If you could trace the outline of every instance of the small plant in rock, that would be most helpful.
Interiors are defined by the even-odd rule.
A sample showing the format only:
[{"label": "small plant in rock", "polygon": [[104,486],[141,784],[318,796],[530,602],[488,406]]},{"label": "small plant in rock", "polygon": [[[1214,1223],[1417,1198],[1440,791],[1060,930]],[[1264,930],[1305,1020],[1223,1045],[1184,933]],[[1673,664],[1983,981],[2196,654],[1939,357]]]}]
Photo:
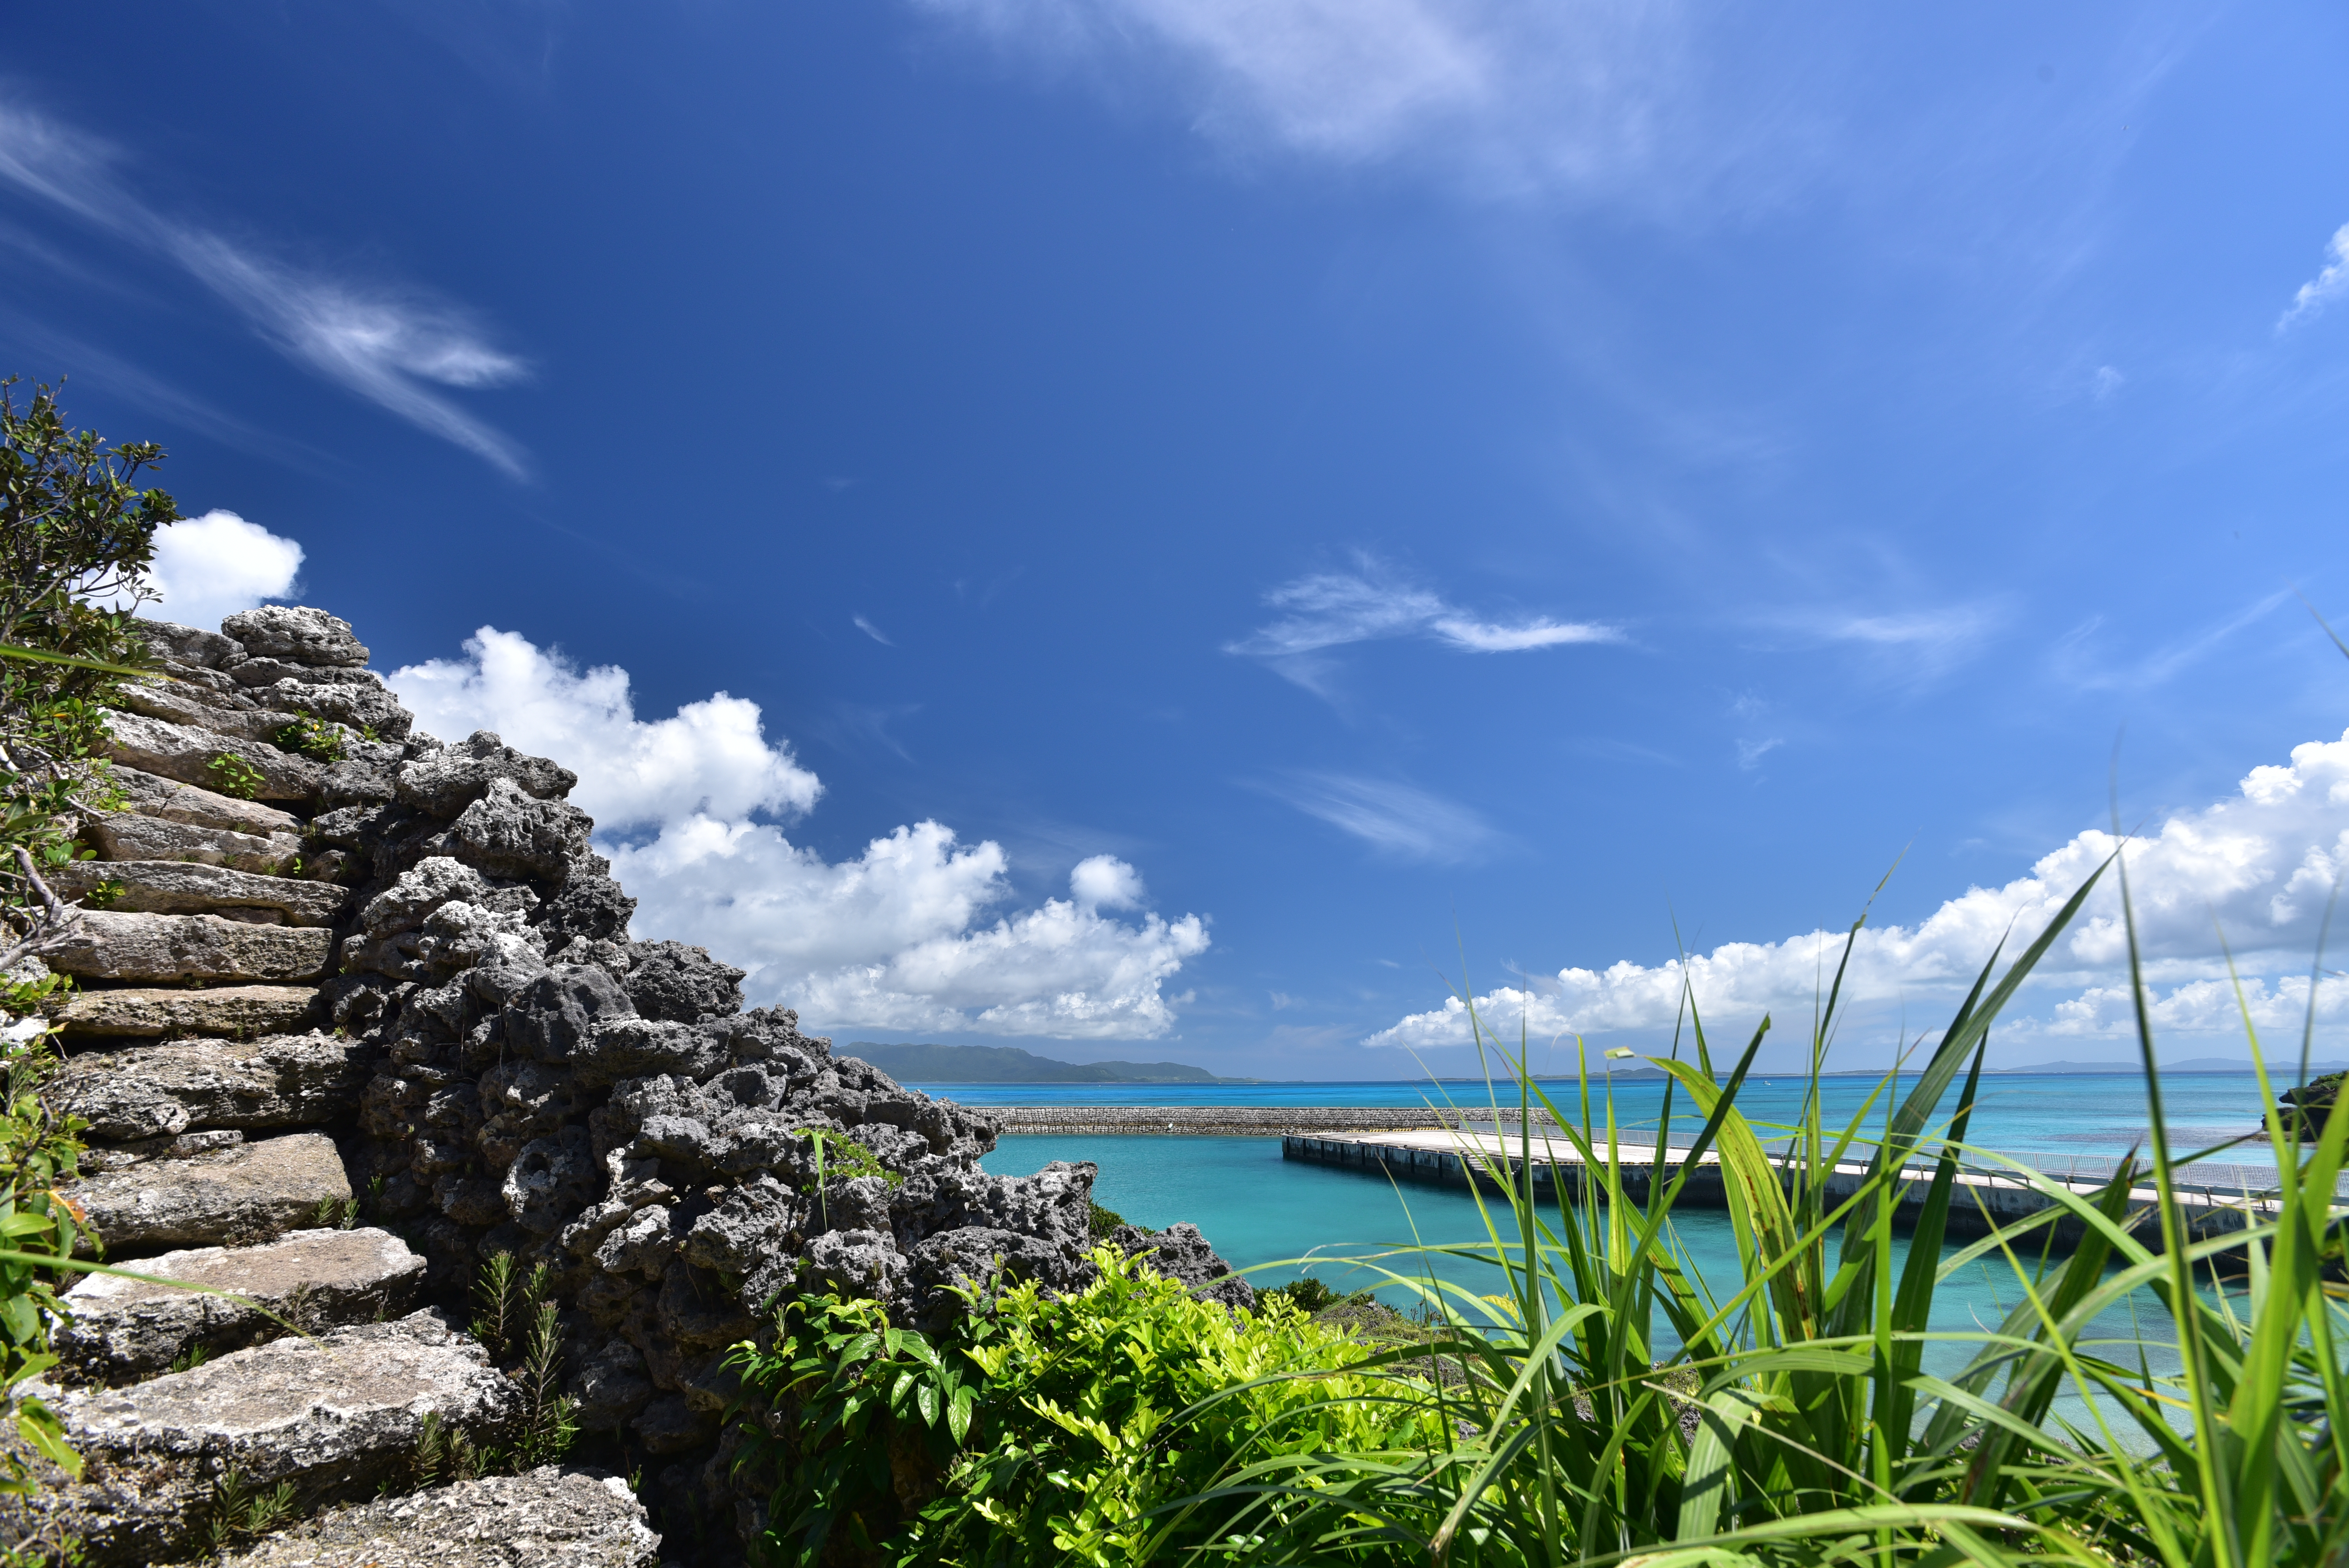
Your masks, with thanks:
[{"label": "small plant in rock", "polygon": [[265,776],[239,753],[223,752],[207,763],[206,771],[212,780],[212,788],[219,793],[241,799],[253,800],[266,780]]},{"label": "small plant in rock", "polygon": [[120,900],[128,892],[127,884],[118,879],[108,879],[98,883],[84,893],[81,901],[85,907],[94,909],[108,909]]},{"label": "small plant in rock", "polygon": [[809,1125],[796,1130],[798,1135],[809,1138],[814,1152],[816,1183],[826,1226],[830,1226],[827,1189],[832,1181],[878,1176],[891,1188],[903,1185],[904,1174],[886,1169],[869,1147],[843,1132]]},{"label": "small plant in rock", "polygon": [[1089,1233],[1092,1240],[1097,1242],[1104,1240],[1113,1232],[1127,1223],[1122,1215],[1089,1200]]},{"label": "small plant in rock", "polygon": [[300,755],[327,765],[343,761],[347,754],[343,733],[339,726],[305,712],[297,721],[282,727],[272,736],[273,742],[279,749]]},{"label": "small plant in rock", "polygon": [[512,1253],[501,1250],[484,1260],[477,1274],[473,1292],[478,1312],[471,1327],[473,1336],[483,1345],[493,1363],[503,1363],[509,1346],[511,1324],[518,1315],[517,1301],[519,1283]]},{"label": "small plant in rock", "polygon": [[448,1436],[440,1411],[429,1409],[420,1418],[416,1446],[411,1462],[411,1479],[415,1490],[423,1490],[433,1485],[449,1456]]},{"label": "small plant in rock", "polygon": [[192,1370],[207,1362],[211,1355],[209,1347],[198,1342],[190,1344],[170,1362],[168,1370],[172,1373],[181,1373]]},{"label": "small plant in rock", "polygon": [[215,1480],[204,1528],[204,1542],[212,1556],[222,1555],[231,1545],[268,1533],[283,1525],[292,1515],[295,1500],[295,1487],[288,1480],[264,1491],[254,1489],[234,1465],[229,1465]]},{"label": "small plant in rock", "polygon": [[538,1303],[519,1376],[527,1401],[524,1429],[514,1452],[517,1472],[560,1460],[570,1448],[577,1431],[574,1400],[560,1393],[563,1361],[558,1305],[551,1300]]}]

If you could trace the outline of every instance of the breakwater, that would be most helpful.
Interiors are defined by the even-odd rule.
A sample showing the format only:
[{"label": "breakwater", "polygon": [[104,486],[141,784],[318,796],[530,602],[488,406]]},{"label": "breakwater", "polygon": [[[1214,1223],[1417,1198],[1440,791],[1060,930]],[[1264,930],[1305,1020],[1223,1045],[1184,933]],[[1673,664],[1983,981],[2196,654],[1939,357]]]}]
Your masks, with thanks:
[{"label": "breakwater", "polygon": [[[1059,1135],[1141,1134],[1208,1136],[1279,1136],[1305,1132],[1369,1132],[1495,1126],[1495,1114],[1488,1109],[1458,1109],[1421,1107],[1214,1106],[1201,1107],[1072,1106],[985,1107],[982,1113],[999,1122],[1003,1134]],[[1514,1129],[1519,1125],[1519,1113],[1512,1107],[1499,1112],[1500,1126]],[[1557,1124],[1537,1114],[1534,1122],[1536,1134]]]}]

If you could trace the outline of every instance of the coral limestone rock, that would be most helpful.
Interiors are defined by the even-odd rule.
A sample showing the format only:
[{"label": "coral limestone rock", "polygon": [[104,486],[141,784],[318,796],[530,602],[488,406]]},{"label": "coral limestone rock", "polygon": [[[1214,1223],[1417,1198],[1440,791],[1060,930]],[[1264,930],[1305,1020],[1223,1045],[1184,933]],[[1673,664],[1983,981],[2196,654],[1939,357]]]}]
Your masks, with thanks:
[{"label": "coral limestone rock", "polygon": [[548,1466],[516,1476],[486,1478],[334,1511],[222,1562],[222,1568],[655,1568],[662,1539],[647,1526],[645,1509],[622,1479],[583,1469]]},{"label": "coral limestone rock", "polygon": [[354,1113],[373,1071],[373,1049],[359,1043],[315,1032],[297,1036],[272,1036],[251,1041],[188,1041],[82,1052],[67,1059],[51,1083],[47,1098],[57,1109],[84,1117],[98,1139],[129,1140],[178,1133],[191,1128],[255,1130],[320,1125]]},{"label": "coral limestone rock", "polygon": [[206,1248],[169,1253],[142,1262],[136,1272],[231,1295],[216,1295],[99,1274],[86,1277],[64,1297],[71,1316],[57,1332],[55,1347],[68,1367],[92,1381],[120,1382],[163,1370],[194,1346],[218,1354],[289,1333],[280,1319],[313,1333],[322,1326],[357,1323],[405,1315],[424,1274],[424,1262],[396,1236],[376,1229],[296,1231],[269,1244],[242,1248]]},{"label": "coral limestone rock", "polygon": [[244,1036],[300,1030],[313,1021],[321,999],[316,986],[245,985],[191,990],[140,988],[91,991],[70,995],[56,1011],[57,1021],[67,1035],[149,1037],[184,1034]]},{"label": "coral limestone rock", "polygon": [[82,977],[142,983],[181,981],[277,982],[317,979],[325,971],[333,954],[333,934],[327,930],[257,924],[211,914],[182,915],[89,911],[82,915],[80,932],[46,960],[53,970]]},{"label": "coral limestone rock", "polygon": [[174,1246],[242,1244],[264,1242],[315,1222],[322,1204],[340,1205],[353,1195],[344,1165],[332,1140],[316,1133],[298,1133],[202,1152],[188,1158],[157,1160],[89,1176],[63,1189],[82,1209],[110,1258]]},{"label": "coral limestone rock", "polygon": [[83,1481],[46,1491],[25,1505],[81,1538],[90,1563],[128,1564],[178,1561],[191,1551],[221,1469],[233,1463],[247,1483],[264,1489],[289,1481],[305,1505],[365,1498],[411,1475],[419,1434],[427,1413],[437,1413],[445,1431],[464,1434],[476,1444],[510,1441],[521,1413],[521,1391],[490,1365],[483,1350],[436,1314],[420,1312],[396,1321],[342,1328],[315,1338],[286,1337],[124,1389],[42,1389],[88,1466]]},{"label": "coral limestone rock", "polygon": [[248,872],[218,865],[158,859],[116,861],[81,861],[60,867],[48,878],[60,897],[79,898],[107,882],[119,882],[123,891],[105,906],[109,912],[164,914],[222,913],[233,918],[260,918],[260,923],[307,927],[330,925],[350,899],[350,890],[331,884]]}]

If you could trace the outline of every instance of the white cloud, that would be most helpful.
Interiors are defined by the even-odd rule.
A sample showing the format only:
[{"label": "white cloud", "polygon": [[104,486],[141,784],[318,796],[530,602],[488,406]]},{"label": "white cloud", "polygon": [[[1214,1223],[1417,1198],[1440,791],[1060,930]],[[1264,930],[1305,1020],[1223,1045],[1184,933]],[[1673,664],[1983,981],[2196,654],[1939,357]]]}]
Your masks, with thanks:
[{"label": "white cloud", "polygon": [[1776,615],[1763,624],[1805,644],[1854,644],[1880,650],[1897,658],[1901,671],[1922,678],[1939,675],[1968,660],[1980,651],[2008,618],[2004,607],[1989,602],[1899,613],[1858,614],[1839,610],[1819,609]]},{"label": "white cloud", "polygon": [[852,617],[853,624],[874,641],[885,646],[895,646],[893,641],[879,630],[864,615],[857,614]]},{"label": "white cloud", "polygon": [[522,449],[424,384],[471,388],[511,383],[526,373],[522,361],[489,346],[479,328],[460,310],[406,291],[368,288],[307,274],[267,261],[207,231],[168,218],[135,196],[114,176],[114,150],[94,139],[25,110],[0,104],[0,181],[58,206],[101,229],[175,262],[239,311],[260,335],[290,358],[518,478],[527,471]]},{"label": "white cloud", "polygon": [[1490,0],[919,0],[921,6],[1016,53],[1065,67],[1099,86],[1138,72],[1149,87],[1172,89],[1190,124],[1244,155],[1269,150],[1347,164],[1412,160],[1442,162],[1485,190],[1630,190],[1689,157],[1718,160],[1719,146],[1701,153],[1683,119],[1718,95],[1694,91],[1680,5],[1582,0],[1540,5]]},{"label": "white cloud", "polygon": [[302,546],[233,512],[216,510],[168,526],[158,531],[150,583],[162,594],[160,604],[147,612],[181,624],[213,630],[228,615],[292,595],[305,553]]},{"label": "white cloud", "polygon": [[1313,656],[1326,649],[1361,642],[1423,634],[1457,650],[1480,653],[1522,652],[1565,645],[1621,642],[1620,629],[1599,623],[1561,622],[1540,616],[1508,624],[1486,620],[1458,609],[1433,591],[1398,580],[1374,559],[1361,557],[1356,572],[1309,574],[1268,592],[1264,602],[1287,614],[1224,647],[1227,653],[1262,658],[1288,678],[1319,691],[1327,667]]},{"label": "white cloud", "polygon": [[2349,292],[2349,224],[2344,224],[2333,234],[2327,248],[2332,259],[2315,276],[2298,288],[2291,304],[2278,320],[2276,330],[2281,332],[2321,313],[2326,304]]},{"label": "white cloud", "polygon": [[1501,836],[1474,810],[1406,784],[1330,773],[1298,773],[1261,787],[1288,804],[1367,842],[1384,853],[1402,859],[1446,863],[1473,860],[1497,842]]},{"label": "white cloud", "polygon": [[[2307,970],[2327,901],[2349,863],[2349,733],[2340,740],[2298,746],[2289,765],[2253,769],[2234,797],[2201,810],[2179,812],[2129,845],[2126,862],[2158,1024],[2176,1033],[2240,1031],[2220,938],[2235,947],[2256,1021],[2263,1029],[2296,1026],[2307,1004]],[[1477,999],[1479,1008],[1514,1029],[1522,1016],[1537,1035],[1670,1030],[1686,985],[1715,1030],[1742,1041],[1764,1009],[1801,1034],[1842,953],[1843,933],[1817,931],[1773,943],[1730,943],[1681,963],[1561,968],[1552,984],[1499,988]],[[1942,1007],[1959,997],[2003,936],[2011,957],[2029,943],[2117,842],[2109,833],[2091,829],[2039,861],[2026,877],[1952,898],[1916,926],[1863,930],[1855,949],[1845,993],[1861,1010],[1883,1013],[1906,1001]],[[2071,991],[2038,1008],[2021,1001],[1998,1031],[2006,1040],[2048,1036],[2125,1036],[2130,1029],[2118,880],[2109,874],[2068,932],[2052,948],[2025,995]],[[1466,1044],[1464,1008],[1455,997],[1440,1009],[1410,1016],[1373,1037],[1372,1044],[1424,1047]],[[2320,994],[2321,1017],[2349,1017],[2348,981],[2330,982]],[[1909,1016],[1910,1028],[1939,1021]]]},{"label": "white cloud", "polygon": [[636,717],[626,671],[610,665],[581,670],[518,634],[484,628],[466,644],[466,657],[403,668],[388,678],[427,730],[452,737],[488,727],[520,748],[552,757],[581,775],[572,799],[599,820],[599,845],[638,904],[636,935],[693,942],[752,972],[745,986],[754,1000],[795,1006],[811,1026],[1134,1039],[1164,1034],[1175,1021],[1163,985],[1209,944],[1203,918],[1115,920],[1102,910],[1139,907],[1146,895],[1139,872],[1112,856],[1092,856],[1071,872],[1071,897],[1010,914],[994,913],[1011,899],[1008,856],[992,841],[965,846],[949,829],[928,820],[871,841],[858,857],[833,863],[788,840],[780,824],[814,807],[823,787],[783,745],[767,740],[757,704],[720,693],[654,721]]},{"label": "white cloud", "polygon": [[1773,737],[1760,739],[1740,738],[1735,742],[1739,769],[1751,771],[1758,767],[1764,756],[1785,744],[1783,738]]}]

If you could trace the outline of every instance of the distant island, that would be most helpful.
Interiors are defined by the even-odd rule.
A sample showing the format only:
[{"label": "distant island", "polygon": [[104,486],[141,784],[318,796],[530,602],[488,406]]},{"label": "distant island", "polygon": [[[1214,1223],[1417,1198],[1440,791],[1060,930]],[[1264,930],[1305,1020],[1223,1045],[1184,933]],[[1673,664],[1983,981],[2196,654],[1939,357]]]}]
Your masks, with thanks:
[{"label": "distant island", "polygon": [[[2134,1058],[2116,1061],[2053,1061],[1987,1070],[1992,1072],[2013,1075],[2038,1074],[2143,1074],[2142,1062]],[[2247,1058],[2198,1057],[2161,1062],[2163,1073],[2251,1072],[2253,1064]],[[2295,1077],[2300,1068],[2296,1057],[2289,1061],[2271,1059],[2266,1064],[2271,1078],[2280,1073]],[[2311,1061],[2311,1073],[2338,1069],[2345,1064],[2330,1061]]]},{"label": "distant island", "polygon": [[891,1044],[860,1041],[838,1048],[835,1054],[858,1057],[900,1082],[988,1083],[1207,1084],[1252,1081],[1222,1079],[1202,1068],[1173,1062],[1141,1063],[1115,1060],[1078,1065],[1049,1058],[1016,1047],[923,1044]]}]

